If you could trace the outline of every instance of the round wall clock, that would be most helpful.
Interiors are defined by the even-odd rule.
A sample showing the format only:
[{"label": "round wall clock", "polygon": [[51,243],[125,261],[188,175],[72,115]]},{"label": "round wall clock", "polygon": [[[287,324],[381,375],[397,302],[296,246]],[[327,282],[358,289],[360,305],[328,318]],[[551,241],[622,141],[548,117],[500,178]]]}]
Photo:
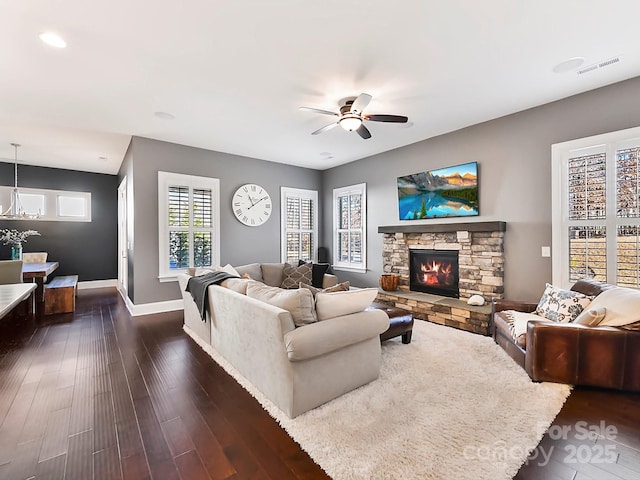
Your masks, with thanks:
[{"label": "round wall clock", "polygon": [[245,184],[237,189],[232,198],[232,209],[237,219],[242,223],[248,226],[259,226],[265,223],[270,217],[272,210],[272,204],[270,196],[264,188],[255,184]]}]

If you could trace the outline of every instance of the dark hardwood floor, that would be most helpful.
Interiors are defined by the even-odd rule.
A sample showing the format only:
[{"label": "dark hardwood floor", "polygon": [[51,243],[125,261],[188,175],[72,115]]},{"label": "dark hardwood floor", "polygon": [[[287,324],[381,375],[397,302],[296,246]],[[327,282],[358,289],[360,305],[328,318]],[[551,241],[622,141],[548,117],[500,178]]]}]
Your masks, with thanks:
[{"label": "dark hardwood floor", "polygon": [[[112,289],[79,291],[76,313],[46,317],[34,321],[0,319],[0,480],[7,479],[224,479],[319,479],[328,477],[251,397],[182,332],[182,314],[178,312],[131,318],[116,291]],[[538,455],[520,470],[517,479],[640,479],[640,395],[576,388],[554,424],[568,429],[552,428],[538,447]],[[616,433],[608,438],[581,439],[583,430],[603,421],[605,427],[616,427]],[[393,478],[393,472],[380,472],[382,477]],[[544,466],[541,458],[551,458]]]}]

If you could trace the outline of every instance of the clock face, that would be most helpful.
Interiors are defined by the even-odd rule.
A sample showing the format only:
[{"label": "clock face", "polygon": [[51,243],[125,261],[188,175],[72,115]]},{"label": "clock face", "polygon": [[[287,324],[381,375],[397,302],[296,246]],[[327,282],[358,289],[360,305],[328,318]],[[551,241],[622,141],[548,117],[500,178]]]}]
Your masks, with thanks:
[{"label": "clock face", "polygon": [[272,209],[272,204],[270,196],[263,187],[255,184],[245,184],[236,190],[232,199],[232,205],[233,211],[237,219],[242,223],[248,226],[259,226],[265,223],[271,215]]}]

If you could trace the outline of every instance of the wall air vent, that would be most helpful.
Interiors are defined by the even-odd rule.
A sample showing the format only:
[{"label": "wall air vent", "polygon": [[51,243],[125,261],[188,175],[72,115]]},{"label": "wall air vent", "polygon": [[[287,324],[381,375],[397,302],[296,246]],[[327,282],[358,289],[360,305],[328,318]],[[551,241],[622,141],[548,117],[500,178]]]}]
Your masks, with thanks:
[{"label": "wall air vent", "polygon": [[622,61],[622,56],[617,56],[610,59],[594,64],[590,65],[579,70],[577,70],[577,74],[580,75],[588,73],[608,66],[613,65]]}]

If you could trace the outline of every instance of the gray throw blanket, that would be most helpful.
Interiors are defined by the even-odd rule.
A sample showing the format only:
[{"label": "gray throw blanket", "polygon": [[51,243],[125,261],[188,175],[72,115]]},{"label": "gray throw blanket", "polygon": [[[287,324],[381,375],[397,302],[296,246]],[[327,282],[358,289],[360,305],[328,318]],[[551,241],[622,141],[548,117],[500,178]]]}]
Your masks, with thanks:
[{"label": "gray throw blanket", "polygon": [[188,281],[185,291],[190,292],[199,311],[203,321],[205,321],[206,313],[206,308],[208,297],[208,287],[213,284],[219,284],[225,280],[231,278],[240,278],[240,277],[221,271],[219,272],[213,272],[198,276],[191,277]]}]

